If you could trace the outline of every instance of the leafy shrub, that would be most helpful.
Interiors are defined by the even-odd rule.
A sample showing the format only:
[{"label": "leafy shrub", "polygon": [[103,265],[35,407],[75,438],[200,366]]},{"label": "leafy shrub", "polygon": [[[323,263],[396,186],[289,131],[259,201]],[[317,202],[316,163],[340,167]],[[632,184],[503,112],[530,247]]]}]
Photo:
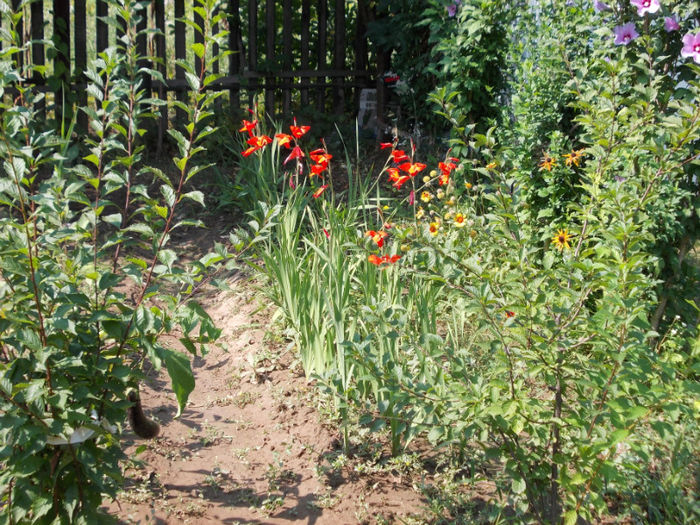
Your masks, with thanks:
[{"label": "leafy shrub", "polygon": [[[219,330],[192,297],[207,270],[228,257],[223,248],[183,267],[170,243],[171,232],[178,227],[202,225],[183,217],[181,209],[187,200],[204,205],[202,192],[185,190],[192,178],[206,166],[193,160],[202,150],[198,142],[213,130],[206,123],[215,94],[202,90],[216,77],[182,64],[195,97],[191,105],[178,104],[189,118],[184,132],[169,130],[180,152],[173,160],[178,174],[174,181],[158,169],[144,165],[142,135],[155,103],[143,88],[143,74],[157,76],[157,72],[141,68],[135,45],[136,35],[135,4],[129,0],[112,4],[127,28],[117,47],[105,50],[86,73],[90,81],[88,91],[95,104],[79,109],[89,116],[90,134],[79,137],[68,131],[60,137],[38,117],[37,106],[43,95],[20,81],[32,72],[16,70],[12,61],[18,47],[3,48],[0,91],[13,94],[12,103],[3,102],[0,129],[3,170],[0,180],[0,298],[0,411],[2,446],[0,453],[0,496],[3,523],[95,523],[103,496],[114,497],[121,484],[119,426],[127,416],[127,389],[137,386],[146,361],[158,369],[166,365],[181,413],[195,384],[188,355],[165,345],[159,336],[178,329],[182,345],[193,354],[206,352],[206,345],[217,340]],[[209,27],[212,23],[213,2],[204,0],[196,7]],[[16,36],[17,16],[2,21],[12,37]],[[208,38],[195,52],[201,56],[220,34]]]}]

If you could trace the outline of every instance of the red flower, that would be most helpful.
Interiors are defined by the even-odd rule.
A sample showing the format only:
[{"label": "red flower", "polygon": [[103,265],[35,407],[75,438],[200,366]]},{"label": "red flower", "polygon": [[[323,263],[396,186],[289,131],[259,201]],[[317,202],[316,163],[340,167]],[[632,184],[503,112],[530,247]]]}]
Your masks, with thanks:
[{"label": "red flower", "polygon": [[313,198],[317,199],[318,198],[321,196],[328,186],[329,185],[323,185],[319,188],[312,194]]},{"label": "red flower", "polygon": [[394,144],[393,142],[388,142],[390,143],[380,143],[380,149],[393,148]]},{"label": "red flower", "polygon": [[282,164],[287,164],[290,160],[295,159],[299,159],[305,156],[303,152],[299,146],[295,146],[290,154],[285,160]]},{"label": "red flower", "polygon": [[388,256],[390,255],[384,255],[380,257],[374,254],[368,255],[368,261],[377,266],[384,264],[392,264],[399,260],[402,257],[398,255]]},{"label": "red flower", "polygon": [[323,227],[323,231],[325,235],[328,238],[326,239],[330,239],[330,235],[328,231],[324,228]]},{"label": "red flower", "polygon": [[309,157],[317,163],[320,164],[327,164],[333,157],[329,154],[323,149],[317,149],[310,152]]},{"label": "red flower", "polygon": [[396,188],[399,189],[408,181],[412,178],[408,175],[403,175],[405,176],[400,176],[395,182],[392,186]]},{"label": "red flower", "polygon": [[293,139],[293,137],[287,134],[283,133],[279,133],[275,135],[275,137],[278,141],[278,145],[286,147],[287,149],[291,149],[291,142]]},{"label": "red flower", "polygon": [[253,136],[253,131],[255,127],[256,127],[258,122],[257,120],[253,120],[252,122],[244,119],[242,122],[243,126],[238,130],[241,132],[248,132],[251,137]]},{"label": "red flower", "polygon": [[265,135],[260,136],[251,136],[246,142],[251,146],[242,152],[243,157],[247,157],[254,152],[262,148],[273,141],[271,138]]},{"label": "red flower", "polygon": [[327,163],[323,163],[321,164],[316,164],[311,166],[310,171],[311,171],[310,176],[311,177],[318,175],[318,176],[322,175],[320,174],[327,169]]},{"label": "red flower", "polygon": [[310,126],[298,126],[296,125],[296,121],[295,119],[295,124],[290,126],[290,131],[291,129],[292,134],[296,139],[300,138],[310,130]]},{"label": "red flower", "polygon": [[410,160],[409,159],[409,158],[403,150],[392,150],[391,154],[393,158],[393,162],[397,163]]},{"label": "red flower", "polygon": [[381,230],[379,231],[370,230],[366,232],[366,236],[371,237],[373,241],[377,244],[378,247],[383,247],[384,243],[384,238],[388,236],[386,232]]},{"label": "red flower", "polygon": [[449,183],[449,179],[450,177],[449,172],[447,173],[443,173],[439,178],[439,185],[442,186],[446,185]]},{"label": "red flower", "polygon": [[415,202],[415,194],[414,190],[411,190],[409,194],[409,197],[408,202],[409,206],[413,206]]},{"label": "red flower", "polygon": [[515,313],[512,311],[506,310],[505,313],[507,318],[511,318],[515,316]]},{"label": "red flower", "polygon": [[414,163],[406,162],[398,166],[403,171],[409,173],[410,176],[413,177],[418,173],[424,169],[427,165],[420,163]]},{"label": "red flower", "polygon": [[390,181],[394,181],[398,180],[401,176],[399,171],[398,168],[388,168],[387,171],[388,172]]}]

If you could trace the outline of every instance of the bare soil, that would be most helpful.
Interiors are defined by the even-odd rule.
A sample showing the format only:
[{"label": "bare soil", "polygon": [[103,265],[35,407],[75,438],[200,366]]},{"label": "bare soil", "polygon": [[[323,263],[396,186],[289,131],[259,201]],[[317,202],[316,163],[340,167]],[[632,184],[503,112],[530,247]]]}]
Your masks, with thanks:
[{"label": "bare soil", "polygon": [[[125,472],[127,481],[118,498],[106,507],[122,523],[193,524],[316,524],[425,523],[418,516],[425,503],[417,488],[426,471],[389,460],[386,449],[367,440],[348,455],[343,453],[337,423],[332,419],[331,400],[323,397],[305,377],[295,358],[295,350],[280,336],[269,330],[274,308],[266,304],[260,293],[246,279],[231,277],[229,291],[205,290],[196,297],[223,331],[220,341],[225,348],[213,348],[205,357],[193,357],[192,363],[197,385],[182,416],[176,419],[176,404],[165,369],[155,374],[140,388],[145,411],[161,423],[161,434],[152,441],[139,440],[126,426],[123,438],[128,461]],[[213,237],[213,235],[176,239],[190,254],[201,250]]]}]

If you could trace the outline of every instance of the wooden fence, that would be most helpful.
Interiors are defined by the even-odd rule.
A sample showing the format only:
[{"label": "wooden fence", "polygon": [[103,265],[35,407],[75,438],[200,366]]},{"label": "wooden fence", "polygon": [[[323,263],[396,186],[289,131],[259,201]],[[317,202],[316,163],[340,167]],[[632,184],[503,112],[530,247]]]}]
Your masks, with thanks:
[{"label": "wooden fence", "polygon": [[[214,72],[225,75],[209,88],[228,91],[230,104],[235,108],[251,105],[256,95],[264,93],[265,111],[272,116],[288,116],[300,107],[319,112],[343,113],[354,111],[360,88],[375,87],[376,71],[370,71],[366,31],[368,0],[322,0],[226,0],[218,8],[226,12],[221,24],[228,24],[227,48],[232,51],[227,60],[214,65]],[[30,64],[48,67],[46,75],[35,74],[31,81],[49,91],[49,77],[71,89],[78,105],[87,103],[83,71],[97,54],[116,42],[118,29],[107,23],[107,16],[115,16],[116,6],[103,0],[42,0],[22,5],[21,0],[11,0],[13,8],[24,13],[16,31],[24,42],[32,41],[25,52],[17,55],[18,66]],[[144,30],[137,39],[137,50],[164,76],[165,84],[148,81],[154,96],[167,100],[169,91],[184,100],[188,89],[183,68],[176,65],[175,60],[191,61],[197,71],[202,65],[190,48],[192,42],[201,42],[203,38],[185,20],[200,24],[202,19],[192,10],[192,0],[153,0],[139,4],[141,20],[137,29]],[[50,61],[46,54],[45,38],[53,40],[56,53]],[[65,93],[56,92],[55,107],[58,116]],[[210,51],[215,54],[223,50],[215,47]],[[223,27],[214,26],[211,31],[215,33]]]}]

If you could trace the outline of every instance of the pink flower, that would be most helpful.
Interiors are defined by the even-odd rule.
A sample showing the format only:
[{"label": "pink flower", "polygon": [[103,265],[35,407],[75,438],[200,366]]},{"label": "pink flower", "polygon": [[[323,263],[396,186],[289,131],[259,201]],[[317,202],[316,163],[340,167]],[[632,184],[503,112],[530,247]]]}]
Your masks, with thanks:
[{"label": "pink flower", "polygon": [[700,32],[694,35],[689,32],[683,38],[683,42],[684,46],[681,50],[681,54],[684,58],[691,57],[696,63],[700,64]]},{"label": "pink flower", "polygon": [[647,12],[652,14],[656,12],[660,9],[660,5],[659,0],[630,0],[631,4],[637,7],[639,17],[640,16],[644,16]]},{"label": "pink flower", "polygon": [[664,22],[664,26],[666,31],[668,32],[672,32],[678,30],[680,27],[678,22],[674,16],[670,16],[672,17],[665,17]]},{"label": "pink flower", "polygon": [[415,193],[412,189],[409,194],[408,203],[409,206],[412,206],[415,202]]},{"label": "pink flower", "polygon": [[636,28],[633,22],[629,23],[615,27],[613,30],[615,34],[615,45],[626,45],[640,35],[636,32]]},{"label": "pink flower", "polygon": [[600,1],[601,0],[596,0],[594,3],[594,8],[595,12],[600,12],[608,10],[610,10],[610,6],[604,2]]}]

